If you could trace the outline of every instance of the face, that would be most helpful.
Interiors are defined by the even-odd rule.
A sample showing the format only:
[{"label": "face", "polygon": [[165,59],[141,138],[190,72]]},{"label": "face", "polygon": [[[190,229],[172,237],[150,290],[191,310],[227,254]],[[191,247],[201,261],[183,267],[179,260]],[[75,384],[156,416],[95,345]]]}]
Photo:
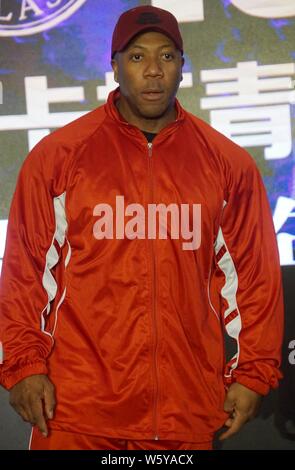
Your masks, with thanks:
[{"label": "face", "polygon": [[145,32],[133,38],[124,51],[116,54],[112,63],[115,81],[119,82],[124,108],[135,119],[159,119],[170,113],[174,105],[174,99],[182,79],[182,68],[184,61],[179,50],[175,46],[173,41],[164,34],[156,32]]}]

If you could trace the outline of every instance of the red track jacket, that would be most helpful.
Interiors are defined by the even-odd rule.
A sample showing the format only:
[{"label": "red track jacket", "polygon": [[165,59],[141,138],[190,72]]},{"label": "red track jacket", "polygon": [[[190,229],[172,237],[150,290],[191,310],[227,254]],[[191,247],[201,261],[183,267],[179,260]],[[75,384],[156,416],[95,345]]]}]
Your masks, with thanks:
[{"label": "red track jacket", "polygon": [[[268,199],[257,167],[249,154],[201,120],[184,110],[176,99],[177,119],[163,129],[149,146],[143,133],[120,117],[114,103],[120,92],[119,88],[109,95],[107,103],[46,137],[30,152],[21,169],[11,207],[1,281],[0,301],[1,383],[8,389],[25,377],[34,374],[48,374],[56,388],[57,407],[54,419],[48,423],[52,429],[130,439],[162,439],[207,442],[227,418],[223,406],[227,386],[236,381],[262,394],[278,385],[283,324],[282,288],[277,246]],[[191,219],[193,203],[201,206],[200,245],[197,249],[183,249],[184,238],[170,236],[171,226],[168,222],[168,237],[127,237],[113,219],[113,239],[109,228],[106,238],[98,238],[99,204],[107,204],[116,213],[116,197],[124,196],[124,205],[139,204],[146,210],[143,218],[146,223],[149,204],[187,204]],[[224,330],[235,344],[235,354],[229,361],[225,361]],[[124,219],[125,226],[130,219],[130,212]]]}]

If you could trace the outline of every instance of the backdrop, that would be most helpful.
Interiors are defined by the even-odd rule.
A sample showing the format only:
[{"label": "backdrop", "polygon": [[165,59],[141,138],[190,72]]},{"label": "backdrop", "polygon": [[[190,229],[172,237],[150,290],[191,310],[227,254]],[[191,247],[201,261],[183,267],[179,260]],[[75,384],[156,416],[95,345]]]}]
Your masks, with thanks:
[{"label": "backdrop", "polygon": [[[283,371],[285,375],[280,388],[265,399],[259,417],[253,422],[248,424],[240,434],[223,445],[227,449],[295,449],[295,318],[294,314],[295,244],[295,152],[294,147],[295,125],[295,0],[163,0],[145,1],[121,0],[1,0],[0,5],[0,268],[4,250],[7,221],[10,203],[20,166],[30,149],[45,135],[105,102],[108,94],[115,86],[110,64],[110,48],[112,32],[119,14],[128,9],[141,4],[150,4],[170,10],[179,20],[185,46],[184,78],[177,96],[185,108],[207,121],[214,127],[248,150],[256,161],[265,182],[273,214],[283,274],[286,309],[286,325],[283,355]],[[30,428],[8,407],[8,393],[1,388],[0,431],[0,449],[27,449]]]}]

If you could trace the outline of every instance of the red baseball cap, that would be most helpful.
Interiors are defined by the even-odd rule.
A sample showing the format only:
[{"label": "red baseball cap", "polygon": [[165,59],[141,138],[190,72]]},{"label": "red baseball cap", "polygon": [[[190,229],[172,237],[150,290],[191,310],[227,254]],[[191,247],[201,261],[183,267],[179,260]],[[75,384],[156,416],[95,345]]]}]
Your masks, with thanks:
[{"label": "red baseball cap", "polygon": [[151,6],[140,6],[131,9],[123,13],[119,18],[115,27],[112,38],[112,48],[111,57],[113,58],[114,54],[123,50],[134,36],[147,30],[160,32],[168,36],[174,42],[177,49],[183,54],[183,42],[177,21],[174,15],[166,10]]}]

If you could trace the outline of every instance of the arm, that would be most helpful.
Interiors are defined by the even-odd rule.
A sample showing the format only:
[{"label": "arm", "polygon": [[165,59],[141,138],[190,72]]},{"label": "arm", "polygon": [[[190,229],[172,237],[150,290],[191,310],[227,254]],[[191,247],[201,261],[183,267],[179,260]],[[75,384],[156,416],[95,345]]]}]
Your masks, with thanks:
[{"label": "arm", "polygon": [[[227,423],[236,432],[244,422],[254,416],[257,411],[261,396],[267,394],[271,388],[276,388],[282,375],[280,371],[282,338],[283,334],[283,302],[281,276],[278,250],[271,212],[261,176],[252,158],[241,148],[227,141],[227,150],[230,155],[225,164],[226,185],[227,187],[223,212],[215,247],[217,270],[221,281],[219,285],[223,321],[226,332],[236,343],[236,353],[225,366],[225,381],[228,391],[225,403],[225,410],[233,413],[235,423],[230,417]],[[226,438],[232,433],[227,432]]]},{"label": "arm", "polygon": [[20,171],[10,210],[6,244],[0,283],[0,342],[1,348],[0,383],[10,391],[10,402],[25,420],[39,424],[45,433],[46,426],[42,419],[42,400],[44,399],[48,417],[54,406],[54,393],[52,384],[47,377],[47,358],[52,350],[54,341],[50,332],[46,330],[46,317],[50,311],[50,304],[56,293],[56,284],[50,270],[58,261],[57,249],[54,247],[56,227],[54,200],[51,187],[52,175],[48,167],[44,172],[44,158],[42,147],[39,143],[28,156]]}]

